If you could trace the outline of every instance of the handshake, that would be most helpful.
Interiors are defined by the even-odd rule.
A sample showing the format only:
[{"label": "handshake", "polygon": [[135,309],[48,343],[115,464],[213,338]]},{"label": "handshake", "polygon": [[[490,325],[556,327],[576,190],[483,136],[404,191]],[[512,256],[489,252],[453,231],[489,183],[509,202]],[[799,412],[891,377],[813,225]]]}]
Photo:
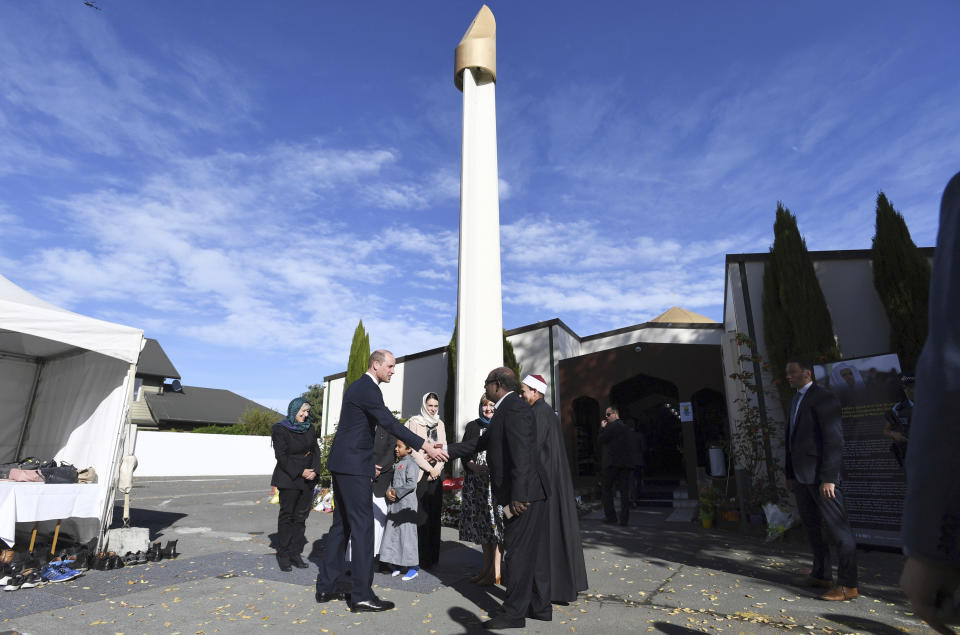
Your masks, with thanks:
[{"label": "handshake", "polygon": [[446,462],[449,460],[449,455],[444,448],[446,444],[425,442],[422,447],[424,451],[431,460]]}]

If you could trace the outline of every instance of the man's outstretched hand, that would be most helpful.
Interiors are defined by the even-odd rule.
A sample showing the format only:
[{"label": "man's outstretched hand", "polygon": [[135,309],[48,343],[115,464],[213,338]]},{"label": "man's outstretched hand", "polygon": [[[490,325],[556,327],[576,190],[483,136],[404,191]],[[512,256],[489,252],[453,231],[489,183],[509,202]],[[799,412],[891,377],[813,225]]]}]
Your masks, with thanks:
[{"label": "man's outstretched hand", "polygon": [[433,443],[425,442],[422,447],[422,448],[429,458],[433,460],[445,462],[449,460],[449,455],[443,451],[443,445],[438,443]]}]

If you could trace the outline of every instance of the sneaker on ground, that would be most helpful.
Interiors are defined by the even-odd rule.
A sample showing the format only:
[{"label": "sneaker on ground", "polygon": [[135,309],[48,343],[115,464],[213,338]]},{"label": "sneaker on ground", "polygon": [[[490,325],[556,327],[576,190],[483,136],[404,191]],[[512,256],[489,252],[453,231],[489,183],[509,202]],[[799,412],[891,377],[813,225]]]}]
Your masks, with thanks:
[{"label": "sneaker on ground", "polygon": [[48,566],[43,573],[43,577],[50,582],[62,582],[71,580],[83,574],[80,572],[65,566]]},{"label": "sneaker on ground", "polygon": [[417,577],[419,572],[417,568],[410,568],[407,572],[402,578],[403,581],[409,581]]},{"label": "sneaker on ground", "polygon": [[24,576],[21,574],[16,574],[3,588],[4,591],[15,591],[19,590],[24,580]]},{"label": "sneaker on ground", "polygon": [[44,581],[41,575],[38,571],[34,570],[27,574],[25,574],[21,588],[33,588],[43,585]]}]

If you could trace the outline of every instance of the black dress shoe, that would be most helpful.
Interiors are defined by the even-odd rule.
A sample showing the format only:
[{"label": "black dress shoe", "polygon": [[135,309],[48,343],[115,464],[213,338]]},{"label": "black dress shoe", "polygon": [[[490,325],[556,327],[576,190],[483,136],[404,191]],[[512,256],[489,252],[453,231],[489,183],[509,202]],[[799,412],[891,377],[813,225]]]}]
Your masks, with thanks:
[{"label": "black dress shoe", "polygon": [[552,621],[552,609],[544,613],[536,614],[529,610],[528,611],[526,617],[532,619],[543,621]]},{"label": "black dress shoe", "polygon": [[525,627],[525,618],[509,618],[501,616],[498,616],[486,621],[481,625],[488,630],[492,630],[514,628],[521,628]]},{"label": "black dress shoe", "polygon": [[284,572],[288,572],[292,571],[291,564],[289,560],[285,558],[279,557],[277,559],[278,565],[280,570]]},{"label": "black dress shoe", "polygon": [[294,567],[301,568],[307,568],[310,566],[298,555],[290,557],[290,562]]},{"label": "black dress shoe", "polygon": [[325,603],[336,600],[349,600],[349,594],[345,594],[340,592],[316,592],[315,597],[317,603]]},{"label": "black dress shoe", "polygon": [[375,597],[370,600],[366,600],[348,604],[349,608],[352,612],[377,612],[386,611],[394,608],[395,604],[391,601],[383,600]]}]

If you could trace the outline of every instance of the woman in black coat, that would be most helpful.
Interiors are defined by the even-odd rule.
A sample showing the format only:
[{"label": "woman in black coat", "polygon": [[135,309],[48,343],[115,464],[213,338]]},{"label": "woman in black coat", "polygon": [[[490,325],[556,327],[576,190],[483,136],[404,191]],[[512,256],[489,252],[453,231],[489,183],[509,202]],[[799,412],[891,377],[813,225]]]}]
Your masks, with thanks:
[{"label": "woman in black coat", "polygon": [[280,508],[278,518],[278,529],[276,555],[281,571],[291,571],[291,565],[304,569],[308,566],[300,555],[305,542],[305,523],[312,504],[314,488],[320,468],[320,452],[314,427],[310,424],[310,405],[304,398],[295,398],[288,405],[288,417],[274,425],[272,431],[272,443],[277,461],[277,465],[272,476],[271,485],[278,487]]}]

